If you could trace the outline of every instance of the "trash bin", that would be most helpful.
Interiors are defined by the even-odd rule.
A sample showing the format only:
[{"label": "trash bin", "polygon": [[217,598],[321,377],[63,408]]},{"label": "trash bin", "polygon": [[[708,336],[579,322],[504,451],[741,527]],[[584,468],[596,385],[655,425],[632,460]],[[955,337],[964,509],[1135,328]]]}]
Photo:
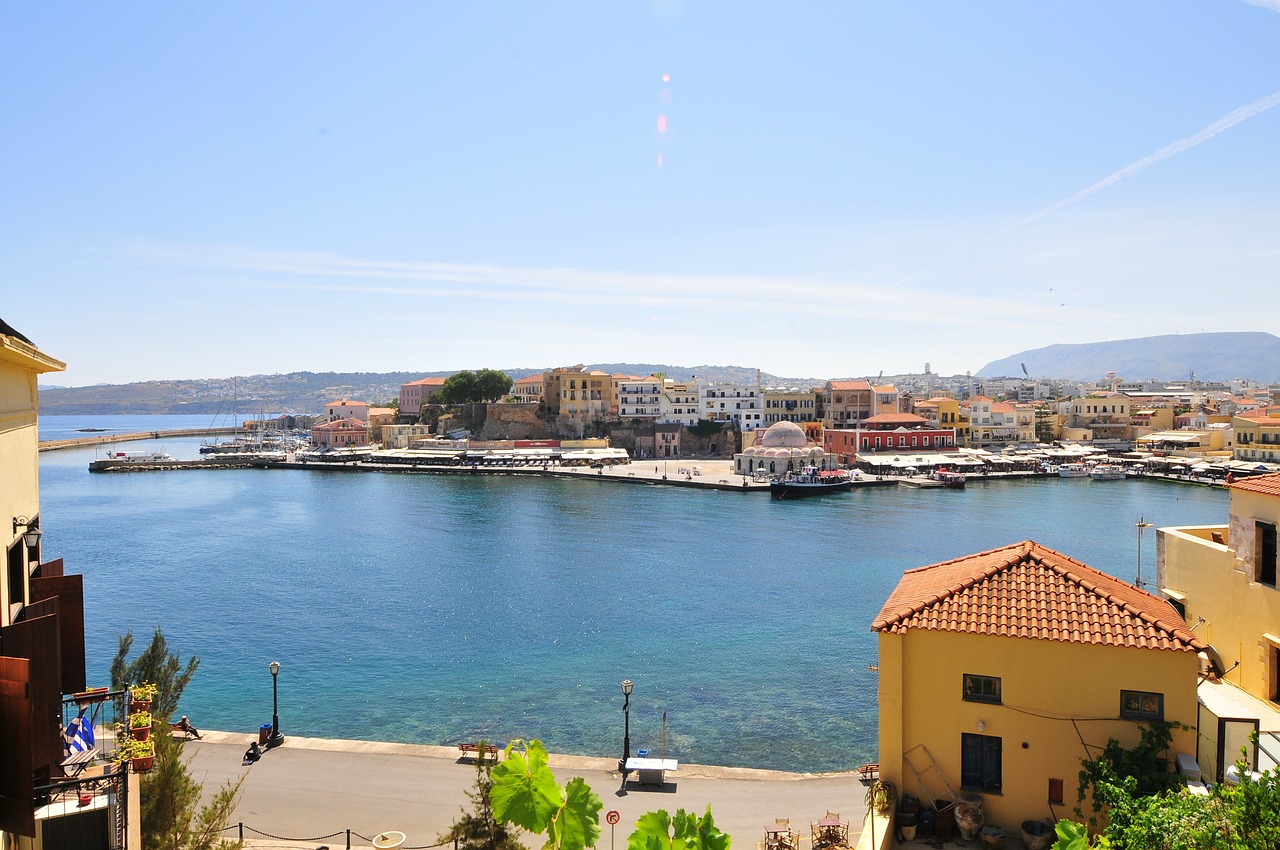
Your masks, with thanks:
[{"label": "trash bin", "polygon": [[650,752],[646,749],[638,749],[636,755],[640,758],[647,758]]},{"label": "trash bin", "polygon": [[260,726],[258,743],[261,745],[267,745],[272,729],[272,724],[268,723]]}]

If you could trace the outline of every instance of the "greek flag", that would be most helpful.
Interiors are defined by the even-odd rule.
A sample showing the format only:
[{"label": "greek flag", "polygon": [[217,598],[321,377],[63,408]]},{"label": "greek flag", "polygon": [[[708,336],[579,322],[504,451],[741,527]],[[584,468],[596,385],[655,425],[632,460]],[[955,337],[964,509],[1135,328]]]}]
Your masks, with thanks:
[{"label": "greek flag", "polygon": [[96,744],[94,730],[92,721],[85,717],[86,707],[80,709],[78,716],[70,721],[65,731],[65,738],[69,754],[92,750]]}]

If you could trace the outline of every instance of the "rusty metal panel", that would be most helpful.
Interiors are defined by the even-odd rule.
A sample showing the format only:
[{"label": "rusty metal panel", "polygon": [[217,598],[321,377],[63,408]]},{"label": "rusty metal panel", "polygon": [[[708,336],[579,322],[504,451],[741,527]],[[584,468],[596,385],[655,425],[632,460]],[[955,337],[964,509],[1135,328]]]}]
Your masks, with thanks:
[{"label": "rusty metal panel", "polygon": [[60,726],[61,714],[61,666],[59,648],[58,617],[50,615],[22,621],[0,629],[0,651],[6,656],[29,659],[30,739],[31,763],[35,779],[46,784],[63,758]]},{"label": "rusty metal panel", "polygon": [[33,602],[56,599],[61,663],[61,693],[66,694],[84,690],[86,683],[86,667],[84,611],[83,575],[73,574],[37,578],[30,581],[30,595]]},{"label": "rusty metal panel", "polygon": [[28,659],[0,656],[0,830],[35,838],[34,805],[34,787],[31,748],[31,712],[29,673],[30,664]]}]

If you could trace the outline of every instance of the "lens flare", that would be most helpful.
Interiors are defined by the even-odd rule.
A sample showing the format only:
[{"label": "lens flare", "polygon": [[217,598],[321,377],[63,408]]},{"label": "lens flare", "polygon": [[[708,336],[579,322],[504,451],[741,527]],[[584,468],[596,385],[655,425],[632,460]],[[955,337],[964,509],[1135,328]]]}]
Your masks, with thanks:
[{"label": "lens flare", "polygon": [[671,79],[670,73],[663,73],[661,79],[662,83],[669,83]]},{"label": "lens flare", "polygon": [[665,115],[659,114],[657,122],[657,129],[659,134],[664,134],[667,129],[667,119]]}]

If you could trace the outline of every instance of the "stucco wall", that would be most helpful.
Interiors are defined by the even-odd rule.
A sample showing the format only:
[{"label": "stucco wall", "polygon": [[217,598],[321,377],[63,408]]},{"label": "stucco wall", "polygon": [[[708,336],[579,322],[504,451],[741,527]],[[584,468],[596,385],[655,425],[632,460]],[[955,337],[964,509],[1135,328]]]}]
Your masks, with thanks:
[{"label": "stucco wall", "polygon": [[[1253,579],[1254,518],[1275,523],[1280,500],[1236,492],[1232,494],[1230,525],[1159,529],[1157,538],[1162,590],[1183,598],[1188,624],[1195,625],[1201,617],[1205,622],[1197,626],[1196,634],[1218,651],[1226,668],[1239,663],[1222,678],[1264,700],[1275,692],[1270,654],[1275,647],[1265,635],[1280,636],[1280,590],[1256,583]],[[1215,544],[1210,538],[1213,529],[1225,533],[1225,545]]]},{"label": "stucco wall", "polygon": [[[903,760],[903,752],[924,744],[952,789],[961,790],[961,733],[1000,737],[1002,753],[1002,792],[983,794],[987,823],[1003,826],[1015,834],[1021,820],[1063,817],[1075,806],[1080,759],[1097,753],[1112,736],[1128,747],[1140,741],[1138,723],[1119,719],[1121,689],[1163,693],[1165,719],[1195,726],[1197,657],[1191,652],[1162,651],[917,630],[905,636],[880,634],[880,774],[903,792],[922,797],[926,794]],[[967,702],[962,697],[962,678],[965,673],[1002,678],[1002,704]],[[1047,802],[1049,778],[1064,780],[1064,803],[1051,809]],[[1195,752],[1195,731],[1177,731],[1172,752]],[[924,753],[916,749],[910,760],[919,767]]]}]

